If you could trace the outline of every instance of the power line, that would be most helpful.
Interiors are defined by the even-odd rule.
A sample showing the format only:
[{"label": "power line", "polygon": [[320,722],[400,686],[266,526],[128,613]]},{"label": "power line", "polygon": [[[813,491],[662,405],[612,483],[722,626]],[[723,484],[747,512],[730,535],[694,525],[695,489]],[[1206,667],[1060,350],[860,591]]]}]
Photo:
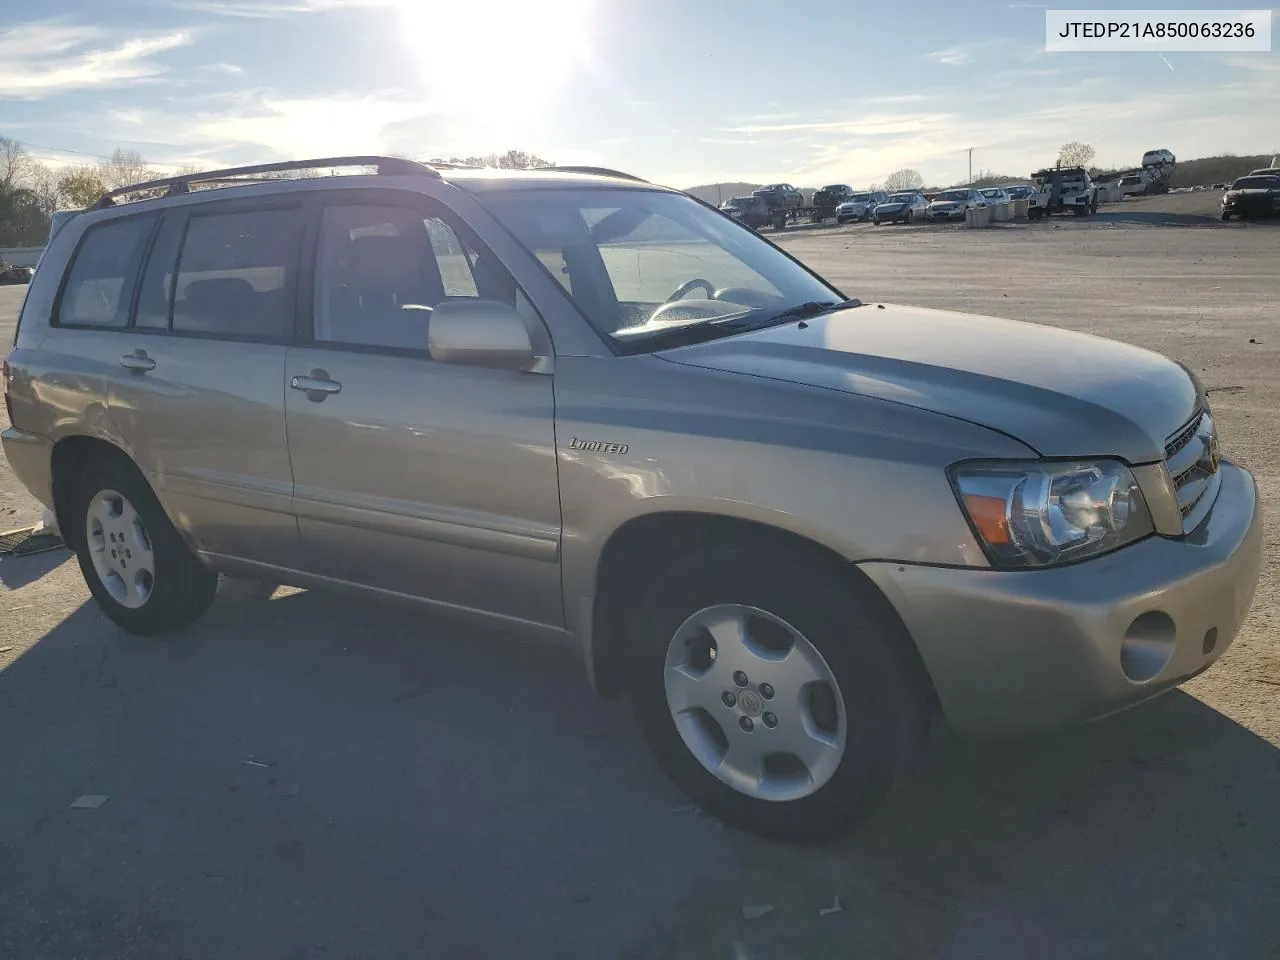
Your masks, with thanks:
[{"label": "power line", "polygon": [[15,138],[16,142],[25,147],[34,147],[38,149],[51,150],[61,154],[63,153],[95,158],[101,160],[111,160],[109,156],[96,154],[92,153],[53,146],[45,144],[40,144]]}]

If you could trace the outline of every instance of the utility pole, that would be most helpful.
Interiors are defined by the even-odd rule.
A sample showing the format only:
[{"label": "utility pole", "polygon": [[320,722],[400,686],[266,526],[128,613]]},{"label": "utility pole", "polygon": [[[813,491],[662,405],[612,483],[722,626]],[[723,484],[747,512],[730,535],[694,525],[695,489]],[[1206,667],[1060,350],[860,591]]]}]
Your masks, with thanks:
[{"label": "utility pole", "polygon": [[968,180],[968,184],[972,185],[973,180],[972,161],[973,148],[971,146],[968,150],[968,167],[969,171]]}]

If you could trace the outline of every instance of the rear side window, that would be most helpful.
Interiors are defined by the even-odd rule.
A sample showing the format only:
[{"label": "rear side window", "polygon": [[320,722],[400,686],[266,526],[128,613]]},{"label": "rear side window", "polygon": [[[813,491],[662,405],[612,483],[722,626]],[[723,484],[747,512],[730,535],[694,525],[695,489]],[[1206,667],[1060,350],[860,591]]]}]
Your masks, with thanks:
[{"label": "rear side window", "polygon": [[57,322],[60,326],[122,327],[127,323],[134,277],[143,246],[154,223],[154,217],[147,216],[111,221],[90,228],[78,248],[59,302]]},{"label": "rear side window", "polygon": [[249,340],[284,340],[291,334],[294,314],[294,294],[303,226],[303,213],[297,209],[276,209],[193,216],[188,222],[174,287],[172,330],[180,332]]},{"label": "rear side window", "polygon": [[169,216],[162,223],[154,241],[143,273],[134,325],[139,328],[150,329],[168,329],[170,321],[173,286],[173,276],[183,232],[184,220],[181,216]]}]

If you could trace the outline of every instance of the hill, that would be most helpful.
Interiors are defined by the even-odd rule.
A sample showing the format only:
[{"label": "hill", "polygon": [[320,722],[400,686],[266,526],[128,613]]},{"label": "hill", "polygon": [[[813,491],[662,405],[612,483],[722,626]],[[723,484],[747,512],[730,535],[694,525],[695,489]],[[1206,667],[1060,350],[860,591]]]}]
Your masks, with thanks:
[{"label": "hill", "polygon": [[1273,155],[1237,156],[1228,154],[1220,156],[1187,161],[1178,161],[1172,180],[1172,187],[1187,187],[1230,182],[1239,177],[1247,175],[1251,170],[1272,166]]}]

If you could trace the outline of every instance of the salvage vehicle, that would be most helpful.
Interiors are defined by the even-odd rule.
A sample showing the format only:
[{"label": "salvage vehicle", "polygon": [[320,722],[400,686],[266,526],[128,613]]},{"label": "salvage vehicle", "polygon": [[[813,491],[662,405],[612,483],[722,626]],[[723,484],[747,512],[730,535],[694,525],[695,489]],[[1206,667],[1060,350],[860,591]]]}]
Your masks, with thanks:
[{"label": "salvage vehicle", "polygon": [[33,268],[26,266],[16,266],[0,260],[0,285],[24,284],[29,283],[34,273]]},{"label": "salvage vehicle", "polygon": [[790,216],[797,214],[805,205],[802,192],[789,184],[781,183],[766,186],[753,191],[753,196],[764,198],[772,211],[782,210]]},{"label": "salvage vehicle", "polygon": [[2,378],[10,425],[0,436],[15,477],[54,514],[99,609],[123,630],[145,635],[182,629],[211,607],[221,573],[394,601],[579,651],[600,694],[628,693],[638,726],[672,780],[704,810],[744,828],[792,840],[833,835],[867,819],[909,769],[936,721],[966,736],[1017,734],[1102,717],[1157,695],[1202,672],[1231,644],[1251,602],[1261,563],[1262,529],[1253,477],[1222,455],[1208,395],[1191,370],[1147,350],[1053,327],[853,299],[744,225],[685,194],[597,168],[441,169],[391,157],[340,157],[187,174],[112,190],[56,233],[28,292]]},{"label": "salvage vehicle", "polygon": [[1222,196],[1221,219],[1225,222],[1234,216],[1242,219],[1254,217],[1269,217],[1280,214],[1280,176],[1258,176],[1250,175],[1236,180]]},{"label": "salvage vehicle", "polygon": [[771,218],[771,211],[764,197],[752,196],[732,197],[723,203],[720,208],[723,212],[750,227],[757,229],[769,225]]},{"label": "salvage vehicle", "polygon": [[838,223],[842,224],[858,220],[869,220],[876,206],[887,201],[889,196],[885,191],[876,190],[872,191],[854,193],[843,203],[836,208],[836,218]]},{"label": "salvage vehicle", "polygon": [[813,209],[814,218],[819,221],[835,217],[837,208],[853,194],[852,188],[847,185],[836,184],[823,187],[815,192],[810,205]]},{"label": "salvage vehicle", "polygon": [[985,202],[989,205],[993,205],[999,203],[1006,203],[1014,199],[1004,188],[996,187],[991,188],[980,188],[978,192]]},{"label": "salvage vehicle", "polygon": [[1145,192],[1145,182],[1141,175],[1128,175],[1121,178],[1119,182],[1120,193],[1122,198],[1138,195],[1143,195]]},{"label": "salvage vehicle", "polygon": [[983,194],[973,188],[957,188],[941,191],[936,194],[928,206],[927,215],[930,220],[964,220],[967,209],[984,208],[989,205]]},{"label": "salvage vehicle", "polygon": [[1056,167],[1038,171],[1032,176],[1040,192],[1031,198],[1029,215],[1033,220],[1070,211],[1076,215],[1088,215],[1096,212],[1098,204],[1097,191],[1087,170],[1081,167]]},{"label": "salvage vehicle", "polygon": [[911,223],[914,219],[926,219],[929,208],[929,201],[917,190],[892,194],[883,202],[874,207],[872,213],[873,223],[877,226],[885,222]]}]

